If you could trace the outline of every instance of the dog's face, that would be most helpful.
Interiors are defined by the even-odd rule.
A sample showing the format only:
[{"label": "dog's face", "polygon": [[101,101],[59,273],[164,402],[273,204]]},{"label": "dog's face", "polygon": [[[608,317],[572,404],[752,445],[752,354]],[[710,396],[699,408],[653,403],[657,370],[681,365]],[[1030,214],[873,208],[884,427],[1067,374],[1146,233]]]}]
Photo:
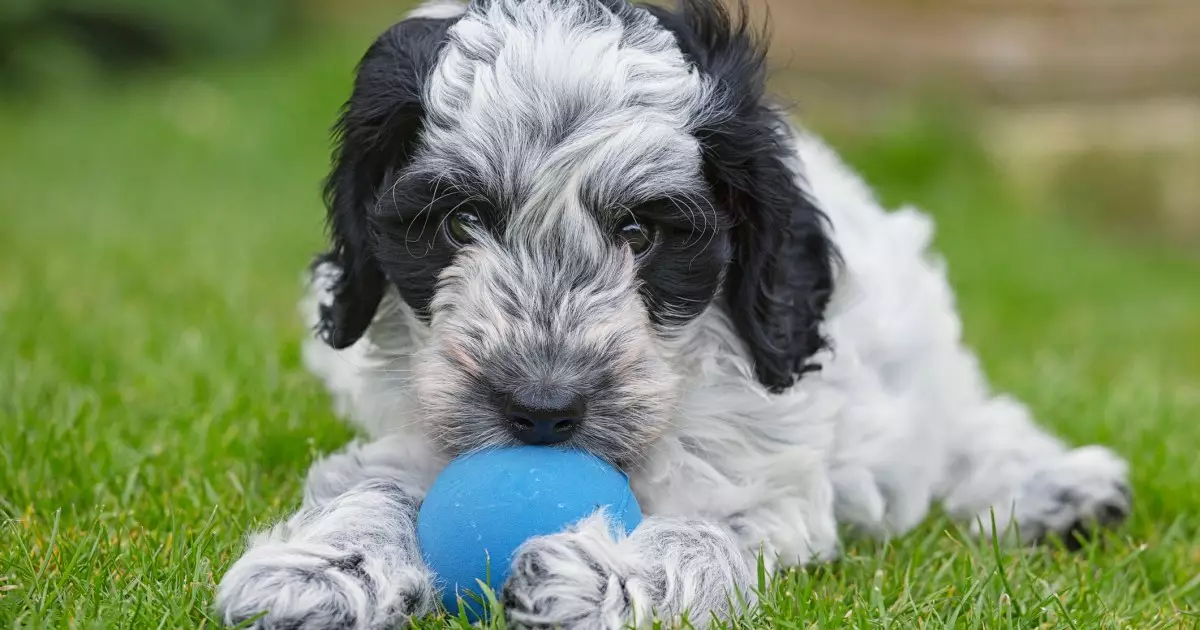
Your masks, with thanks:
[{"label": "dog's face", "polygon": [[359,68],[355,89],[339,124],[341,144],[327,189],[335,249],[325,258],[342,269],[331,303],[324,306],[320,333],[335,347],[348,346],[364,333],[389,283],[432,332],[415,365],[415,384],[429,433],[452,452],[515,442],[578,445],[618,463],[629,462],[669,426],[672,409],[686,386],[676,351],[693,320],[710,308],[726,309],[745,348],[763,385],[775,391],[791,386],[822,342],[817,326],[831,287],[831,251],[817,212],[797,186],[785,123],[762,103],[762,54],[747,31],[710,0],[691,0],[678,12],[630,7],[622,0],[479,0],[463,13],[442,18],[414,17],[395,26],[371,47]]}]

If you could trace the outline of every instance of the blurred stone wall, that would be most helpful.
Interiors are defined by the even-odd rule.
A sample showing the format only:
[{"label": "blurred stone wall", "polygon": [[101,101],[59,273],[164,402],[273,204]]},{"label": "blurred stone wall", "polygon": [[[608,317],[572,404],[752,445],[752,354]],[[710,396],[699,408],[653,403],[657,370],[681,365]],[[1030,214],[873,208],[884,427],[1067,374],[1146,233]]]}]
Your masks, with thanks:
[{"label": "blurred stone wall", "polygon": [[864,82],[903,88],[951,80],[956,88],[1002,102],[1061,100],[1107,100],[1183,93],[1200,94],[1200,2],[1193,0],[751,0],[760,16],[769,9],[776,33],[774,57],[795,70],[843,82]]},{"label": "blurred stone wall", "polygon": [[966,104],[976,111],[987,150],[1018,184],[1051,208],[1063,195],[1085,196],[1089,211],[1100,217],[1161,225],[1164,233],[1194,242],[1200,239],[1200,0],[749,0],[759,19],[771,15],[773,64],[778,92],[800,104],[803,113],[846,128],[932,94]]}]

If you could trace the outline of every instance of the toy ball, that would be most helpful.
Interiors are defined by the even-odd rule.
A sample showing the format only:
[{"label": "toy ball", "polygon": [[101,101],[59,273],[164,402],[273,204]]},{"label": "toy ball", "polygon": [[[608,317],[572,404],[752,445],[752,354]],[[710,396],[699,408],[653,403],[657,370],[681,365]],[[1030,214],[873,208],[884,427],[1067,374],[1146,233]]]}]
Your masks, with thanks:
[{"label": "toy ball", "polygon": [[529,538],[559,532],[605,508],[613,529],[628,534],[641,522],[642,514],[625,475],[604,461],[586,452],[539,446],[526,446],[481,451],[455,459],[444,469],[426,495],[417,517],[417,534],[426,563],[435,574],[447,612],[458,614],[460,597],[469,620],[478,621],[483,608],[481,582],[498,593],[507,577],[515,550]]}]

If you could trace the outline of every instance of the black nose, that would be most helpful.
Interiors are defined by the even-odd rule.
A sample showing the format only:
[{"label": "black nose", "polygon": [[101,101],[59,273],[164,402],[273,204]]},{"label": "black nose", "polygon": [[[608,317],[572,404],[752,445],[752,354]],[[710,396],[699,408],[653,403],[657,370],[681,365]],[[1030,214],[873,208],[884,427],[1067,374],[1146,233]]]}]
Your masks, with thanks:
[{"label": "black nose", "polygon": [[507,395],[505,412],[515,437],[526,444],[537,445],[545,445],[561,443],[569,439],[583,419],[585,411],[584,397],[574,394],[534,397]]}]

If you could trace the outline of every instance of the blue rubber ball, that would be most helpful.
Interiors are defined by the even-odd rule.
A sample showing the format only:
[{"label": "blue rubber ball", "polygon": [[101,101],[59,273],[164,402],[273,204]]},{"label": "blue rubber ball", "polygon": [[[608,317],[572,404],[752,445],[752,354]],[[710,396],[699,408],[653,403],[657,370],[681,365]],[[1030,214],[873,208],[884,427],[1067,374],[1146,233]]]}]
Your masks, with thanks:
[{"label": "blue rubber ball", "polygon": [[534,446],[485,450],[455,459],[444,469],[427,494],[417,517],[417,534],[426,563],[436,575],[444,605],[451,614],[458,614],[458,597],[462,597],[468,617],[473,621],[480,619],[481,601],[480,580],[498,593],[508,574],[515,550],[529,538],[559,532],[605,507],[613,526],[630,534],[643,518],[626,476],[603,460],[582,451]]}]

